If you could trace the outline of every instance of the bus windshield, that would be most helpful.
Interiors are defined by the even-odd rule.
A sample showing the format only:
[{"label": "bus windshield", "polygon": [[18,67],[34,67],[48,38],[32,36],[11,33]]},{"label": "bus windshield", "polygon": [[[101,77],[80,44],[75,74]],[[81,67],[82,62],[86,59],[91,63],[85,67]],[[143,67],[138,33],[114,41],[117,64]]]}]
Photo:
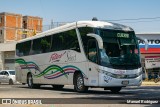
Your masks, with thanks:
[{"label": "bus windshield", "polygon": [[110,65],[117,66],[123,66],[132,65],[139,66],[140,64],[140,54],[138,46],[138,43],[134,32],[132,31],[127,31],[129,32],[118,30],[111,30],[99,29],[98,31],[100,36],[102,37],[103,41],[103,47],[104,47],[101,51],[100,49],[101,63],[104,66]]}]

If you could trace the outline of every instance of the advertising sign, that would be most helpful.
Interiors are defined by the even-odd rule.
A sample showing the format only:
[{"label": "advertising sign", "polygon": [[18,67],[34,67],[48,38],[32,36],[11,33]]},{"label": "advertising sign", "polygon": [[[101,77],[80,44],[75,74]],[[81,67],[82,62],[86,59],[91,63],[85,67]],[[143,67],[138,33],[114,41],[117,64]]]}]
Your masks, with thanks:
[{"label": "advertising sign", "polygon": [[145,50],[145,46],[144,41],[140,40],[138,41],[140,49],[140,51],[143,55],[144,53],[147,54],[145,53],[150,54],[159,54],[160,52],[160,33],[154,34],[155,33],[151,34],[153,33],[149,34],[145,33],[147,34],[143,33],[145,34],[136,34],[137,38],[138,37],[144,38],[148,40],[148,45],[149,43],[148,48],[148,50]]},{"label": "advertising sign", "polygon": [[146,56],[145,59],[145,65],[146,69],[159,68],[160,68],[160,56]]}]

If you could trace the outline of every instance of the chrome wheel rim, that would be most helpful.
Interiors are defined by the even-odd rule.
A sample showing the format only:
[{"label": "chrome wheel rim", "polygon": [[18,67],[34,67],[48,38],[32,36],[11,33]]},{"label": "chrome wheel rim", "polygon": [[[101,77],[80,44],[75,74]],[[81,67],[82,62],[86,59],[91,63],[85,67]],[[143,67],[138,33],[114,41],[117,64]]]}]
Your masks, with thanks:
[{"label": "chrome wheel rim", "polygon": [[28,81],[29,86],[32,86],[32,78],[33,77],[29,76]]},{"label": "chrome wheel rim", "polygon": [[78,89],[82,89],[83,85],[83,81],[82,77],[78,77],[77,82],[77,87]]}]

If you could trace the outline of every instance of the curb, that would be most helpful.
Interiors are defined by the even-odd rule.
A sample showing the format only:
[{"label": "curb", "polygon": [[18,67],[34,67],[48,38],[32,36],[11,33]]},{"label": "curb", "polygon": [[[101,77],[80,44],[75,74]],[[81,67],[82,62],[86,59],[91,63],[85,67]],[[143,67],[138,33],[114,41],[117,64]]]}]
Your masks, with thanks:
[{"label": "curb", "polygon": [[160,86],[160,82],[155,83],[153,82],[142,82],[141,86]]}]

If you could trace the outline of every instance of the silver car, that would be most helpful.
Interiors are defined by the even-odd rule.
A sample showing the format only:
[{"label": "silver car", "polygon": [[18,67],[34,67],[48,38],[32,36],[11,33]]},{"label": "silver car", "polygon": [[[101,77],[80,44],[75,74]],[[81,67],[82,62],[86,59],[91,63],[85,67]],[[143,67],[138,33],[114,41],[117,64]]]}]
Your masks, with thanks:
[{"label": "silver car", "polygon": [[15,77],[15,70],[4,70],[0,71],[0,84],[3,83],[10,83],[8,84],[12,85],[16,82]]}]

